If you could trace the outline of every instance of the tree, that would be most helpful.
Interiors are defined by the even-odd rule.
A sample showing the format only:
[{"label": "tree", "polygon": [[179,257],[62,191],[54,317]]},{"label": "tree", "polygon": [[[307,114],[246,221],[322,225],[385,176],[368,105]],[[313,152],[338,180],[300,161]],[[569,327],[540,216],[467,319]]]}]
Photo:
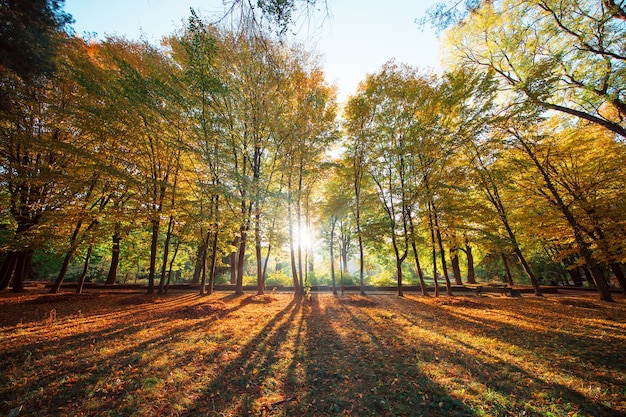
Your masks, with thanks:
[{"label": "tree", "polygon": [[[32,80],[40,76],[48,76],[52,74],[56,67],[55,53],[64,41],[64,37],[60,34],[72,21],[72,17],[62,10],[64,0],[14,0],[0,2],[0,49],[2,53],[0,57],[0,78],[5,78],[12,73],[25,80]],[[2,95],[1,103],[6,104],[4,94],[8,93],[3,82],[3,87],[0,91]]]},{"label": "tree", "polygon": [[456,28],[450,31],[447,42],[452,52],[459,61],[497,74],[502,82],[502,89],[510,92],[514,100],[527,102],[545,111],[556,111],[568,116],[597,124],[617,135],[626,138],[626,126],[623,121],[626,114],[625,96],[623,91],[626,57],[623,51],[623,40],[626,35],[626,27],[623,23],[623,6],[613,1],[579,0],[569,2],[566,8],[560,0],[527,1],[523,0],[507,0],[495,2],[486,2],[464,18]]}]

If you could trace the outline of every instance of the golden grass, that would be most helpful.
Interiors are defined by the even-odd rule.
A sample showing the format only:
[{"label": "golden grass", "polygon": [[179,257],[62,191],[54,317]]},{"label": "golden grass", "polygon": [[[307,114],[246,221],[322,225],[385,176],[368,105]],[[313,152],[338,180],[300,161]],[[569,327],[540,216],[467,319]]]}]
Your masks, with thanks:
[{"label": "golden grass", "polygon": [[623,299],[610,305],[588,298],[558,297],[441,297],[437,299],[417,296],[398,297],[383,295],[335,297],[329,294],[314,294],[311,300],[300,300],[289,294],[237,297],[222,292],[205,298],[190,294],[155,296],[128,294],[47,295],[32,293],[20,296],[4,294],[0,298],[0,416],[21,410],[20,415],[53,416],[198,416],[282,415],[325,416],[344,415],[423,416],[499,416],[522,415],[570,416],[626,416],[626,305]]}]

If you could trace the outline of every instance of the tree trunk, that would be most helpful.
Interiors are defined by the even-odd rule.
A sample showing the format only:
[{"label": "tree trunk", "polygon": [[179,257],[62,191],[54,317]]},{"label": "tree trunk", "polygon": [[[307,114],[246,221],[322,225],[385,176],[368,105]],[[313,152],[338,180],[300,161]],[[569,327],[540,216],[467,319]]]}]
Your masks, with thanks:
[{"label": "tree trunk", "polygon": [[93,246],[89,245],[86,255],[85,260],[84,267],[78,282],[78,286],[76,292],[79,294],[81,294],[83,290],[84,285],[88,270],[91,255]]},{"label": "tree trunk", "polygon": [[260,215],[261,214],[257,213],[255,223],[255,250],[257,269],[257,295],[265,295],[265,280],[263,274],[263,264],[262,249],[260,231]]},{"label": "tree trunk", "polygon": [[298,274],[297,265],[295,255],[295,239],[293,227],[292,209],[291,194],[292,193],[291,186],[291,176],[288,176],[288,191],[289,199],[287,203],[288,219],[289,242],[290,258],[292,277],[294,285],[294,292],[297,294],[302,294],[302,289],[299,285],[300,279],[299,281]]},{"label": "tree trunk", "polygon": [[117,272],[119,264],[120,256],[120,247],[121,237],[118,231],[119,226],[117,223],[115,226],[115,231],[112,237],[112,255],[111,262],[109,270],[105,284],[110,285],[115,284],[117,276]]},{"label": "tree trunk", "polygon": [[416,271],[419,278],[422,295],[429,296],[426,286],[423,273],[419,259],[415,238],[415,227],[413,222],[413,218],[410,212],[408,214],[409,225],[411,238],[411,245],[415,261],[416,267]]},{"label": "tree trunk", "polygon": [[207,264],[208,248],[212,232],[209,230],[206,235],[203,239],[203,247],[202,254],[203,252],[202,263],[201,275],[200,290],[199,295],[205,295],[206,293]]},{"label": "tree trunk", "polygon": [[571,268],[567,268],[567,270],[571,277],[575,287],[582,287],[583,285],[583,278],[580,271],[579,267],[575,267]]},{"label": "tree trunk", "polygon": [[459,259],[458,254],[458,249],[453,249],[455,250],[450,250],[451,261],[454,279],[455,279],[455,285],[463,285],[461,275]]},{"label": "tree trunk", "polygon": [[198,245],[196,253],[196,259],[195,263],[194,270],[192,277],[191,285],[196,285],[200,283],[200,277],[202,270],[203,266],[203,262],[205,258],[205,252],[204,231],[202,230],[200,231],[201,237],[201,241]]},{"label": "tree trunk", "polygon": [[158,242],[160,222],[157,218],[156,220],[152,220],[152,232],[150,252],[150,260],[148,282],[148,287],[147,294],[153,294],[154,292],[155,281],[156,261],[158,246]]},{"label": "tree trunk", "polygon": [[336,285],[335,280],[335,273],[334,262],[335,262],[333,250],[334,246],[334,235],[337,218],[333,215],[331,219],[330,243],[329,245],[330,253],[331,281],[333,295],[337,295]]},{"label": "tree trunk", "polygon": [[6,290],[10,283],[12,277],[19,257],[17,251],[9,251],[6,256],[0,268],[0,291]]},{"label": "tree trunk", "polygon": [[79,219],[75,227],[72,235],[70,241],[70,245],[67,252],[63,262],[58,276],[49,293],[55,294],[59,292],[62,282],[65,276],[70,262],[73,255],[77,248],[77,242],[83,220]]},{"label": "tree trunk", "polygon": [[69,264],[74,253],[76,249],[71,247],[66,254],[63,261],[60,271],[55,282],[51,288],[50,293],[54,294],[58,293],[62,284],[64,278],[66,274]]},{"label": "tree trunk", "polygon": [[468,241],[466,239],[465,246],[465,250],[467,261],[467,266],[468,270],[467,277],[467,282],[470,284],[476,284],[475,275],[474,264],[474,260],[472,251],[472,247],[470,246]]},{"label": "tree trunk", "polygon": [[396,260],[397,280],[397,295],[398,297],[402,297],[404,296],[403,291],[403,284],[402,279],[403,281],[402,266],[403,260],[396,256]]},{"label": "tree trunk", "polygon": [[29,249],[26,249],[19,252],[19,257],[16,264],[14,273],[13,277],[12,290],[14,292],[24,292],[24,283],[26,279],[26,276],[30,268],[30,264],[32,259],[33,251]]},{"label": "tree trunk", "polygon": [[243,277],[245,270],[245,262],[246,240],[246,235],[245,230],[240,239],[240,243],[238,253],[238,259],[237,264],[238,268],[237,271],[237,276],[235,294],[238,295],[244,295],[243,286]]},{"label": "tree trunk", "polygon": [[436,234],[442,264],[442,268],[446,285],[446,294],[449,296],[452,296],[451,285],[447,268],[447,264],[442,239],[437,213],[433,202],[432,205],[433,216],[435,224]]},{"label": "tree trunk", "polygon": [[420,264],[418,253],[415,241],[412,241],[411,244],[415,260],[417,273],[419,278],[422,295],[427,296],[429,296],[428,290],[427,290],[424,278],[424,274]]},{"label": "tree trunk", "polygon": [[439,297],[439,291],[437,273],[437,259],[436,246],[434,226],[432,209],[429,201],[428,205],[429,223],[431,241],[432,255],[433,271],[433,275],[435,290],[435,297]]},{"label": "tree trunk", "polygon": [[[236,249],[230,253],[230,284],[234,285],[236,284],[237,270],[238,269],[237,264],[238,254],[237,249]],[[232,245],[235,248],[238,248],[239,245],[238,238],[234,238]]]},{"label": "tree trunk", "polygon": [[620,264],[618,263],[612,263],[610,266],[623,292],[626,294],[626,278],[624,274],[623,270]]},{"label": "tree trunk", "polygon": [[214,290],[215,279],[217,259],[218,248],[219,236],[219,225],[216,224],[215,227],[216,229],[213,235],[212,250],[210,265],[210,270],[209,283],[208,294],[212,294]]},{"label": "tree trunk", "polygon": [[175,246],[174,252],[170,261],[170,262],[167,281],[166,288],[166,295],[171,282],[172,272],[174,262],[178,253],[181,241],[182,240],[178,239]]},{"label": "tree trunk", "polygon": [[167,263],[169,255],[169,247],[174,225],[174,216],[170,215],[163,250],[163,259],[162,263],[160,281],[159,283],[158,294],[163,294],[164,292],[165,282],[167,270]]},{"label": "tree trunk", "polygon": [[504,252],[501,252],[501,257],[505,271],[506,277],[507,282],[509,286],[513,286],[514,285],[511,272],[508,263],[506,256]]}]

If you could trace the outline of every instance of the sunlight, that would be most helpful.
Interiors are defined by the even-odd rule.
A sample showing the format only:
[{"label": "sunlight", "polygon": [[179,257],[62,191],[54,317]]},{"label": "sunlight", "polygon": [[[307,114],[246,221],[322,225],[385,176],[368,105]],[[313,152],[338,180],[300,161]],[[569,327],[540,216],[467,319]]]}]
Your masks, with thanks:
[{"label": "sunlight", "polygon": [[306,225],[300,225],[295,231],[295,240],[302,248],[311,247],[313,240],[313,231],[309,229]]}]

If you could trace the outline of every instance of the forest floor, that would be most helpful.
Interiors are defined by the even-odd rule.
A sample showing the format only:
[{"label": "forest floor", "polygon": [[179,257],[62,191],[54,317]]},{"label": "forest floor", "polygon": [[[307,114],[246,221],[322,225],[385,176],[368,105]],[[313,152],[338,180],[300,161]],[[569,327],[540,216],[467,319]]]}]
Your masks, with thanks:
[{"label": "forest floor", "polygon": [[341,416],[507,416],[530,415],[559,416],[626,416],[626,300],[619,294],[615,303],[602,303],[594,296],[547,295],[543,297],[466,296],[430,298],[421,296],[353,295],[313,294],[309,300],[278,292],[263,296],[216,293],[210,296],[176,293],[165,296],[98,292],[50,295],[33,291],[22,294],[0,293],[0,416],[59,416]]}]

